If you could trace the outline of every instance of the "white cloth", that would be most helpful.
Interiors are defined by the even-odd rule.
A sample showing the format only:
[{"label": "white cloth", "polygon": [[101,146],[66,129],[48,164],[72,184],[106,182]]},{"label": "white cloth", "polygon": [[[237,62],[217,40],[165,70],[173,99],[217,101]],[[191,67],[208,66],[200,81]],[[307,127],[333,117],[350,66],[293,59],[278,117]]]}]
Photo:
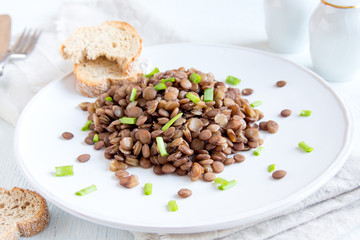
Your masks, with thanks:
[{"label": "white cloth", "polygon": [[[86,4],[80,3],[68,3],[62,7],[58,19],[43,26],[43,33],[33,53],[25,60],[11,63],[6,67],[4,77],[0,78],[0,117],[14,125],[22,109],[35,93],[50,81],[62,76],[71,71],[72,63],[62,60],[58,53],[58,45],[76,28],[82,26],[97,25],[107,20],[120,20],[127,21],[135,27],[142,37],[145,45],[149,45],[173,42],[181,42],[189,40],[187,36],[166,25],[166,21],[162,20],[160,13],[149,12],[135,1],[128,1],[105,0],[91,2]],[[339,173],[317,192],[298,204],[276,216],[251,224],[230,229],[196,234],[170,235],[161,235],[141,233],[133,233],[136,239],[160,239],[164,240],[171,239],[214,239],[218,238],[231,239],[334,239],[360,224],[360,151],[355,148],[346,163]],[[360,89],[358,82],[339,85],[334,85],[338,93],[342,95],[352,111],[358,125],[360,121],[360,99],[355,90]],[[359,145],[359,129],[356,130],[355,146]]]}]

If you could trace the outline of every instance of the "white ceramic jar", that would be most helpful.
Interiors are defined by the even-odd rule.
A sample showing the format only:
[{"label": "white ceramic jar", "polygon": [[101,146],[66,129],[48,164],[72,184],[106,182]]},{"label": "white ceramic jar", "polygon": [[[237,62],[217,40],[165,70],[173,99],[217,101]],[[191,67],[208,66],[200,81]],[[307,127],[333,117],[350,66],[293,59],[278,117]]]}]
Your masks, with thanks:
[{"label": "white ceramic jar", "polygon": [[293,53],[302,51],[307,49],[309,41],[308,29],[310,17],[316,5],[317,1],[315,0],[264,0],[265,19],[266,31],[268,38],[269,47],[275,51],[285,53]]},{"label": "white ceramic jar", "polygon": [[310,51],[315,71],[321,75],[325,80],[329,81],[344,82],[356,79],[360,79],[360,0],[321,0],[321,2],[311,17],[310,28]]}]

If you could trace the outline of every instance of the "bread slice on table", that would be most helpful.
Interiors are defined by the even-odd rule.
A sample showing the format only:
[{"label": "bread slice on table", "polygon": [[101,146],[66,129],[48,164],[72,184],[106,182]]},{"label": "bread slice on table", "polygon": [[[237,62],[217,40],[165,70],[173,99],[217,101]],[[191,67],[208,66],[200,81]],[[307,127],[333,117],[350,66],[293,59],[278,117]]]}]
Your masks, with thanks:
[{"label": "bread slice on table", "polygon": [[38,233],[45,229],[49,221],[49,213],[46,201],[43,197],[36,192],[15,187],[10,191],[0,187],[0,240],[13,240],[17,239],[21,236],[29,237]]},{"label": "bread slice on table", "polygon": [[75,87],[78,92],[83,95],[89,97],[97,97],[102,93],[107,91],[112,85],[118,85],[123,84],[127,82],[138,82],[143,73],[136,68],[132,68],[131,72],[124,76],[119,73],[117,63],[112,61],[110,61],[103,57],[102,57],[92,61],[88,61],[84,63],[76,64],[74,65],[75,83]]},{"label": "bread slice on table", "polygon": [[68,39],[63,42],[60,47],[60,53],[64,59],[69,59],[76,64],[84,63],[95,60],[101,57],[104,57],[110,61],[116,62],[118,66],[119,76],[125,76],[131,72],[131,64],[140,54],[142,50],[142,40],[134,28],[129,24],[125,22],[113,21],[107,21],[99,26],[87,27],[82,27],[75,30]]}]

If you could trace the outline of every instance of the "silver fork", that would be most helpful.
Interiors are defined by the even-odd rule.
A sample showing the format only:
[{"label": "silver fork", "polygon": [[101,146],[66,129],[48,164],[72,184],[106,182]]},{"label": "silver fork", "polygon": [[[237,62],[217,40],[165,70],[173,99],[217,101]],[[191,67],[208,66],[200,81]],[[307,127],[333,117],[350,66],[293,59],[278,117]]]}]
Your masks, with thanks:
[{"label": "silver fork", "polygon": [[29,29],[29,30],[25,29],[12,47],[12,48],[8,50],[5,54],[3,58],[0,62],[0,76],[4,75],[3,74],[5,65],[7,64],[10,59],[13,60],[20,60],[24,59],[31,53],[34,48],[41,33],[41,31],[39,30],[33,30]]}]

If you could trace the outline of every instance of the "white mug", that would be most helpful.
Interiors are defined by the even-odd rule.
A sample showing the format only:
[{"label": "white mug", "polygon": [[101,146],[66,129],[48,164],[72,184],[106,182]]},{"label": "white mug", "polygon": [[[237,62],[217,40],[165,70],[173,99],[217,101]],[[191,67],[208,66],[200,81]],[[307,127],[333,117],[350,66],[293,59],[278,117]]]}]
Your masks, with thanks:
[{"label": "white mug", "polygon": [[311,17],[310,26],[310,51],[315,71],[321,75],[325,80],[329,81],[344,82],[356,79],[360,79],[360,0],[321,0],[321,2]]},{"label": "white mug", "polygon": [[308,47],[309,39],[309,29],[308,29],[310,17],[315,7],[314,0],[264,0],[265,20],[266,30],[268,38],[269,47],[275,51],[285,53],[293,53],[303,51]]}]

